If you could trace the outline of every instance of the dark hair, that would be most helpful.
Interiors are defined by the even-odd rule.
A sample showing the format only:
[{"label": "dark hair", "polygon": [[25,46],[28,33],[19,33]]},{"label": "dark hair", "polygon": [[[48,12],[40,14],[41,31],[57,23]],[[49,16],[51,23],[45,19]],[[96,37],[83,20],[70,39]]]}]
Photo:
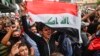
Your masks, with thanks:
[{"label": "dark hair", "polygon": [[38,21],[37,26],[38,31],[42,31],[43,29],[46,25],[40,22],[39,23]]},{"label": "dark hair", "polygon": [[96,17],[94,13],[93,16],[92,14],[89,18],[91,22],[94,21],[95,17]]},{"label": "dark hair", "polygon": [[29,28],[36,27],[36,24],[34,24],[29,27]]},{"label": "dark hair", "polygon": [[23,42],[21,43],[20,43],[18,48],[20,48],[22,46],[28,46]]}]

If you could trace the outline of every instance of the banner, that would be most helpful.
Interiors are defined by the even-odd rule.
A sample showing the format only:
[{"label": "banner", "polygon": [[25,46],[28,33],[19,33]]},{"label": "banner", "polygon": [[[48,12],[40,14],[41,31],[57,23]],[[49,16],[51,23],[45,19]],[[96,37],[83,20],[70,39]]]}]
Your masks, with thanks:
[{"label": "banner", "polygon": [[78,13],[77,6],[74,4],[67,3],[55,2],[27,2],[27,9],[29,14],[34,21],[36,21],[40,22],[38,21],[42,22],[51,27],[69,27],[79,29],[80,25],[79,26],[80,22],[80,18],[78,18]]},{"label": "banner", "polygon": [[78,29],[76,30],[80,31],[81,23],[81,18],[80,17],[81,13],[79,16],[77,5],[69,3],[59,2],[49,2],[51,1],[47,2],[37,1],[35,2],[27,2],[27,5],[26,5],[28,13],[32,19],[36,22],[42,22],[47,25],[53,28],[69,28]]}]

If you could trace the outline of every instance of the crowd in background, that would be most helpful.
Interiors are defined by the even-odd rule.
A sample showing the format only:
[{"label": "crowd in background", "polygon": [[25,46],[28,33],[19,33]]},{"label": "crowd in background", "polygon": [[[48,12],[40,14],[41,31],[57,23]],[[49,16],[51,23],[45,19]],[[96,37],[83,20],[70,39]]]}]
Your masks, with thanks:
[{"label": "crowd in background", "polygon": [[[86,13],[82,12],[82,17],[81,32],[81,36],[83,43],[73,43],[69,35],[64,32],[60,31],[62,32],[55,30],[57,29],[53,29],[40,22],[35,22],[34,24],[30,25],[28,20],[27,20],[28,18],[29,17],[24,14],[22,14],[20,18],[14,18],[12,19],[8,16],[4,16],[0,17],[0,56],[100,56],[100,42],[99,44],[100,40],[100,10],[100,6],[97,6],[97,8],[91,12],[90,13]],[[91,45],[92,42],[93,44],[94,46]],[[94,40],[95,42],[96,43],[94,44],[94,42]]]}]

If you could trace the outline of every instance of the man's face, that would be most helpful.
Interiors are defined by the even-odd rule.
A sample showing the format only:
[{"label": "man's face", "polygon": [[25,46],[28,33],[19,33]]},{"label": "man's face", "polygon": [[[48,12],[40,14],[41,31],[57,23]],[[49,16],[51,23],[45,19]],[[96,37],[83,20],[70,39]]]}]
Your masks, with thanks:
[{"label": "man's face", "polygon": [[14,31],[13,33],[13,37],[20,37],[21,36],[21,32],[19,31]]},{"label": "man's face", "polygon": [[31,26],[31,30],[33,33],[37,33],[37,30],[35,26],[33,26],[32,28]]},{"label": "man's face", "polygon": [[19,47],[19,54],[22,56],[28,56],[29,51],[28,50],[27,46],[23,46]]},{"label": "man's face", "polygon": [[49,39],[50,38],[52,33],[52,29],[48,28],[50,27],[45,26],[41,32],[42,36],[47,39]]}]

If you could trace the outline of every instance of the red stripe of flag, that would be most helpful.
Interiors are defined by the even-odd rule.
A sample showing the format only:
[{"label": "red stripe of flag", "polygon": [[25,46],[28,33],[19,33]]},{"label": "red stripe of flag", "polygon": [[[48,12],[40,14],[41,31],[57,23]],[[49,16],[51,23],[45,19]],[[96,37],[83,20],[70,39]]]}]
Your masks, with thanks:
[{"label": "red stripe of flag", "polygon": [[75,15],[77,15],[78,9],[77,11],[77,6],[74,4],[67,3],[61,2],[49,2],[51,1],[48,2],[36,1],[37,2],[33,1],[35,2],[29,1],[28,0],[26,7],[27,7],[27,11],[32,13],[35,14],[56,14],[65,13],[69,13]]}]

